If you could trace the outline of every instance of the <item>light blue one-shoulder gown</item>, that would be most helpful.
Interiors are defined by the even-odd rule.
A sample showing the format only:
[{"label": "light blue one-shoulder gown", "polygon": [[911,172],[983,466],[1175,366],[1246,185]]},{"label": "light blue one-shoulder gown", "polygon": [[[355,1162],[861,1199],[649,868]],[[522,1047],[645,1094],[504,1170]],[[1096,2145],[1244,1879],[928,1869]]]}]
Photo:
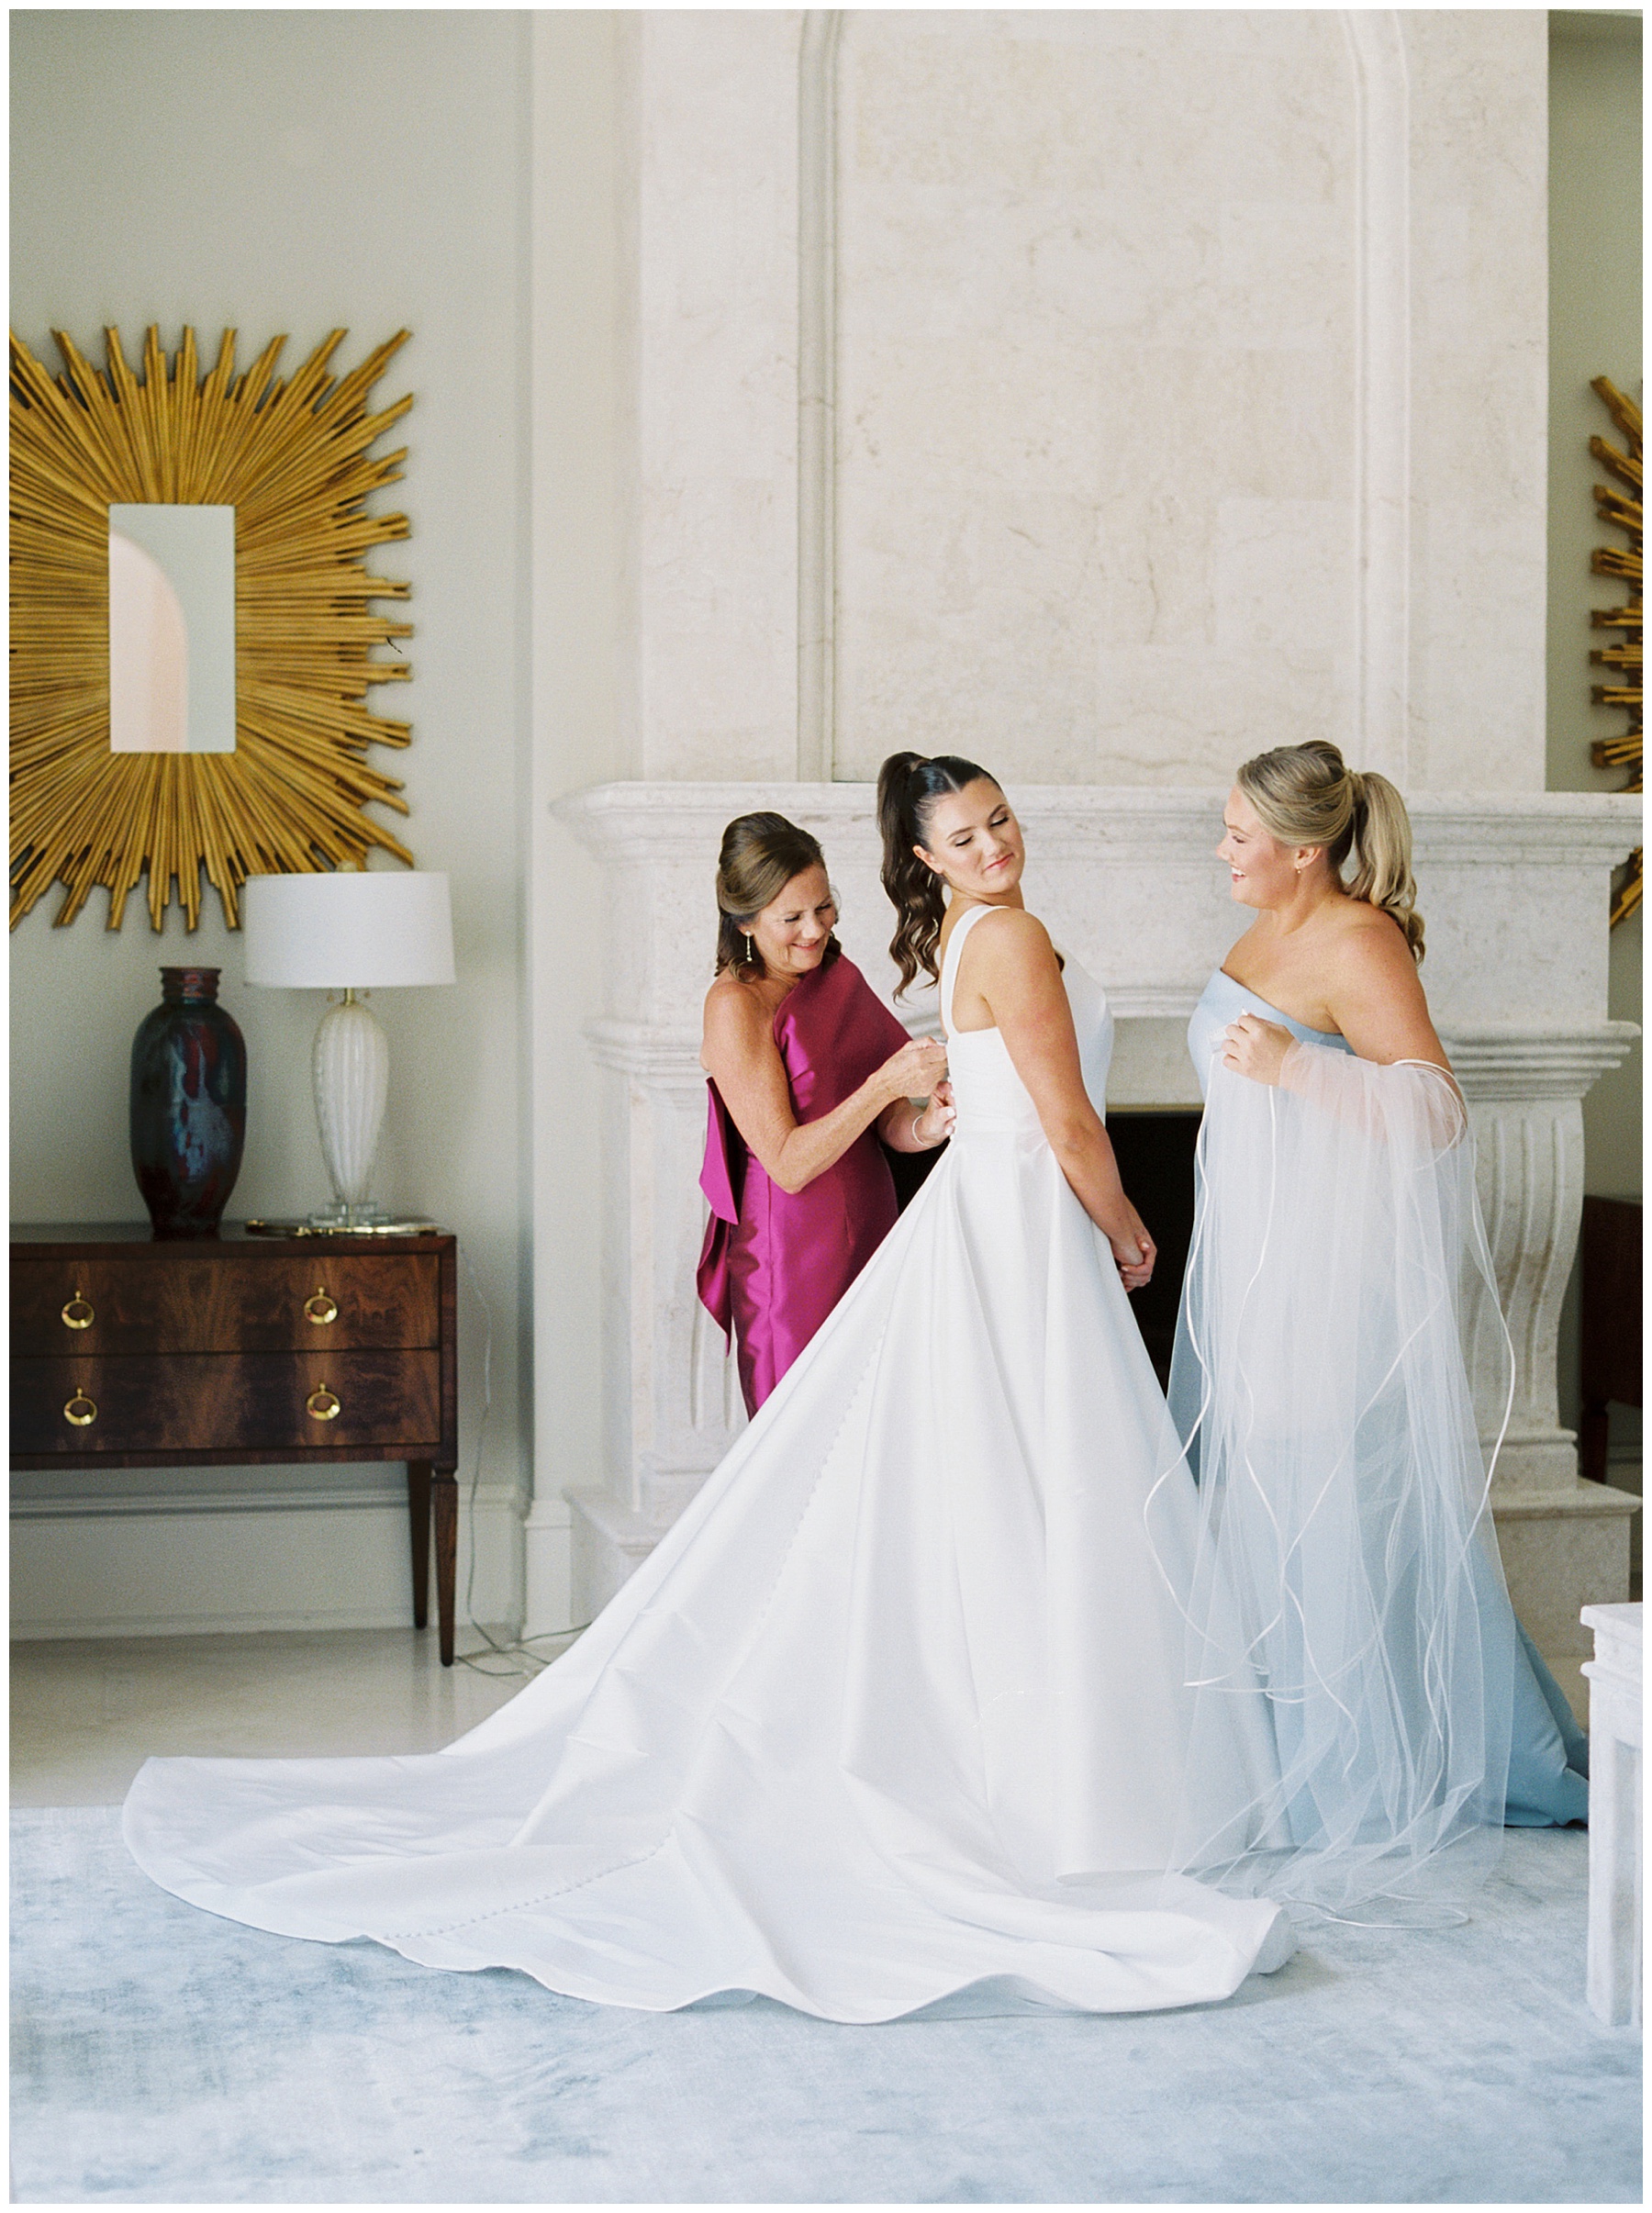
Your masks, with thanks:
[{"label": "light blue one-shoulder gown", "polygon": [[[1558,1826],[1588,1819],[1587,1738],[1575,1720],[1566,1696],[1523,1626],[1515,1620],[1512,1727],[1504,1821],[1512,1826]],[[1242,1013],[1251,1011],[1285,1027],[1305,1043],[1349,1054],[1353,1050],[1340,1034],[1319,1032],[1297,1022],[1219,968],[1211,978],[1189,1023],[1189,1046],[1203,1092],[1220,1034]],[[1509,1609],[1509,1597],[1489,1563],[1475,1580],[1480,1609]]]}]

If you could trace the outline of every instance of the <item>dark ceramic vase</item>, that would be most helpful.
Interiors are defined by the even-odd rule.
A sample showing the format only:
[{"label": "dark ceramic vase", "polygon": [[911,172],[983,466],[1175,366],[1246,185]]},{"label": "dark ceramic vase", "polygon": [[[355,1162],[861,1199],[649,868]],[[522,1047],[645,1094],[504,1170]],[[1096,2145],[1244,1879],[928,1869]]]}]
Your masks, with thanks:
[{"label": "dark ceramic vase", "polygon": [[242,1035],[231,1015],[217,1002],[218,968],[162,967],[163,1000],[140,1023],[132,1045],[130,1087],[130,1143],[135,1176],[158,1237],[214,1235],[240,1171],[245,1136],[246,1054]]}]

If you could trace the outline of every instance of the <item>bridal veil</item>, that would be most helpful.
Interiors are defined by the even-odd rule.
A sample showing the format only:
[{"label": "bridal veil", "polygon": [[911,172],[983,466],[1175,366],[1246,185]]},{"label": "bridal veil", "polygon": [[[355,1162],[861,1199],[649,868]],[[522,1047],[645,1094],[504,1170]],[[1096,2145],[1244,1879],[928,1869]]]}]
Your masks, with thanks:
[{"label": "bridal veil", "polygon": [[[1463,1358],[1471,1341],[1477,1373],[1497,1379],[1491,1428],[1506,1421],[1513,1368],[1475,1192],[1473,1145],[1463,1103],[1447,1074],[1427,1064],[1379,1065],[1298,1041],[1275,1088],[1213,1065],[1198,1155],[1198,1211],[1171,1382],[1171,1411],[1200,1497],[1198,1547],[1190,1574],[1167,1571],[1186,1613],[1193,1711],[1190,1774],[1231,1735],[1236,1712],[1271,1727],[1278,1761],[1260,1785],[1221,1809],[1186,1804],[1177,1862],[1226,1886],[1376,1919],[1408,1918],[1419,1898],[1455,1892],[1482,1875],[1499,1847],[1509,1762],[1515,1635],[1488,1504],[1490,1473]],[[1168,1489],[1149,1504],[1150,1532]]]}]

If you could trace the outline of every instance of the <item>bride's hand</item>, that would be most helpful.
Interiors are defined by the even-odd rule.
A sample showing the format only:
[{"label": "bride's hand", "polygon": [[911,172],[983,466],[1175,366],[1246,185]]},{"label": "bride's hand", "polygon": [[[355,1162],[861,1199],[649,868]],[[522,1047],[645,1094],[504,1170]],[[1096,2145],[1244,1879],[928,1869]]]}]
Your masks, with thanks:
[{"label": "bride's hand", "polygon": [[1284,1060],[1294,1040],[1289,1030],[1248,1012],[1237,1018],[1225,1031],[1222,1066],[1256,1081],[1271,1086],[1278,1084]]},{"label": "bride's hand", "polygon": [[1130,1292],[1144,1288],[1151,1280],[1156,1257],[1156,1246],[1132,1207],[1126,1231],[1109,1239],[1123,1287]]}]

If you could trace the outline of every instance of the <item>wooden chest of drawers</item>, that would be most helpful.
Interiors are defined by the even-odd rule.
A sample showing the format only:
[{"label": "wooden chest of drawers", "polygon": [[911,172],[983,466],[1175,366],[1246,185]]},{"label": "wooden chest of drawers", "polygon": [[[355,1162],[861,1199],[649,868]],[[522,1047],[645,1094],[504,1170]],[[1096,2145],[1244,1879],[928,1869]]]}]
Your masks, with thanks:
[{"label": "wooden chest of drawers", "polygon": [[14,1465],[28,1469],[395,1460],[407,1462],[416,1625],[426,1625],[430,1522],[434,1513],[441,1661],[452,1664],[457,1520],[456,1241],[445,1235],[376,1239],[254,1237],[229,1224],[214,1239],[155,1240],[147,1224],[15,1227],[11,1254],[12,1454]]}]

